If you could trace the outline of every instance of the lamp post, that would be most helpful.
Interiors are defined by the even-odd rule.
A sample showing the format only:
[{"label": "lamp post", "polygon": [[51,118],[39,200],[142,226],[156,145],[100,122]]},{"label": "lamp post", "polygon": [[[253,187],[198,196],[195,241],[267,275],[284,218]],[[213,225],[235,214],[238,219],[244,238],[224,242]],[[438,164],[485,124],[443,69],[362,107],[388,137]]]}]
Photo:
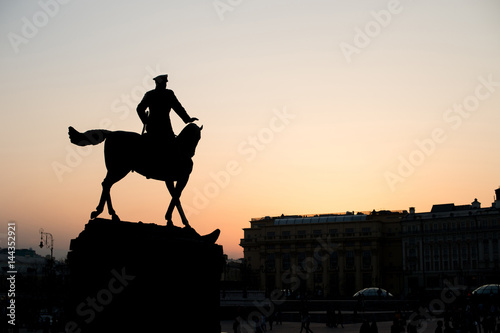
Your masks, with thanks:
[{"label": "lamp post", "polygon": [[[44,244],[46,248],[50,248],[51,252],[50,258],[52,263],[53,259],[54,261],[53,254],[53,242],[54,244],[53,238],[53,234],[44,232],[43,228],[42,227],[39,231],[41,235],[41,240],[39,245],[41,249],[42,248],[44,247]],[[44,240],[44,236],[45,238],[45,243]],[[50,242],[49,244],[49,240],[50,238]]]},{"label": "lamp post", "polygon": [[[51,253],[50,255],[50,259],[47,266],[48,271],[46,273],[46,290],[47,294],[46,297],[47,307],[49,310],[49,314],[52,315],[53,311],[52,312],[54,302],[53,297],[54,297],[51,291],[54,287],[54,265],[55,264],[53,254],[53,244],[54,242],[52,233],[45,233],[42,227],[39,231],[41,236],[39,247],[42,248],[45,246],[46,248],[50,248]],[[50,244],[49,242],[50,239]]]}]

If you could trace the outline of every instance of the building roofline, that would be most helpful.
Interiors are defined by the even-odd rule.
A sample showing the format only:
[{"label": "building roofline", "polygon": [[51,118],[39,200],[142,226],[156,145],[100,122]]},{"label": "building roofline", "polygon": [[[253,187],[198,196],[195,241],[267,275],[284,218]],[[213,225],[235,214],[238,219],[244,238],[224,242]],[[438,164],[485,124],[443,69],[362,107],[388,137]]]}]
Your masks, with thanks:
[{"label": "building roofline", "polygon": [[413,213],[406,215],[403,219],[403,221],[412,221],[418,219],[427,219],[448,218],[469,216],[470,217],[474,217],[491,215],[500,214],[500,209],[490,207],[482,208],[474,208],[473,209],[471,205],[467,210],[464,206],[468,206],[467,205],[455,206],[453,207],[461,207],[457,210],[436,210],[428,212]]},{"label": "building roofline", "polygon": [[362,211],[354,212],[356,211],[349,212],[351,211],[335,213],[315,214],[290,215],[272,216],[268,216],[251,218],[250,222],[265,221],[280,219],[296,218],[298,219],[302,218],[325,217],[334,217],[338,216],[342,217],[349,216],[365,215],[368,216],[379,215],[406,214],[408,210],[381,210],[377,211],[374,210],[370,211]]}]

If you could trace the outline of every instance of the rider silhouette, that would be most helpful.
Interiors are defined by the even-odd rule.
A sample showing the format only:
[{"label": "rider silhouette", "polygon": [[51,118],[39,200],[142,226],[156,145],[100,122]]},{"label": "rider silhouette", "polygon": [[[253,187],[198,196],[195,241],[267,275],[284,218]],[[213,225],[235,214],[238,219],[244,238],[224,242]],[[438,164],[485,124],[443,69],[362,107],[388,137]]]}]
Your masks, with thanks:
[{"label": "rider silhouette", "polygon": [[[142,100],[137,107],[137,112],[139,117],[143,123],[148,137],[155,143],[159,143],[169,145],[173,143],[175,136],[173,131],[169,114],[172,108],[185,123],[189,123],[198,120],[189,116],[174,94],[172,90],[166,88],[168,80],[168,75],[164,74],[154,78],[156,85],[155,89],[150,91],[146,92]],[[145,111],[149,107],[149,116]]]}]

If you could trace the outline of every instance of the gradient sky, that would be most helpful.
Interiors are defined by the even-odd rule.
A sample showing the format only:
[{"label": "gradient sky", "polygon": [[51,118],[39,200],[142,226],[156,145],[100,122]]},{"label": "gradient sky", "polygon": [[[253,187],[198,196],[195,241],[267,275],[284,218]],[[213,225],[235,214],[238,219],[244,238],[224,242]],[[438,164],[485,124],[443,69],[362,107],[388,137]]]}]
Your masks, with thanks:
[{"label": "gradient sky", "polygon": [[[252,217],[286,214],[308,214],[386,209],[395,210],[415,206],[417,211],[427,211],[436,203],[468,204],[477,197],[484,207],[492,205],[494,190],[500,186],[498,138],[500,118],[500,3],[494,0],[402,1],[297,1],[231,0],[135,1],[44,0],[0,3],[1,114],[0,149],[1,162],[0,185],[0,247],[5,247],[7,222],[17,222],[17,248],[38,246],[40,227],[54,235],[56,257],[65,257],[70,241],[80,233],[98,202],[105,170],[102,145],[84,149],[71,145],[66,134],[69,124],[80,130],[103,128],[141,132],[142,125],[134,110],[145,91],[153,88],[152,76],[169,73],[169,85],[191,116],[199,118],[204,127],[194,162],[194,171],[181,199],[192,225],[202,234],[219,227],[222,231],[219,242],[230,257],[242,257],[239,240]],[[164,214],[170,198],[164,184],[132,173],[112,188],[113,205],[122,220],[164,224]],[[182,123],[173,112],[171,116],[175,132],[182,130]],[[129,242],[140,249],[140,238]],[[41,254],[49,254],[49,249],[37,250]],[[176,213],[174,223],[181,224]]]}]

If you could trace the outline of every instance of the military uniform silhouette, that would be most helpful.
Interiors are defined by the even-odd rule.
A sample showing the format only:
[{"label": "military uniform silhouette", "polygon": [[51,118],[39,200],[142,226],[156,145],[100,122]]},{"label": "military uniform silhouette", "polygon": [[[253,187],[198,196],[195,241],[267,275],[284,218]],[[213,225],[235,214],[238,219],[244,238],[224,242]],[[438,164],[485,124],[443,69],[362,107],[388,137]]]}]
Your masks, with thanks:
[{"label": "military uniform silhouette", "polygon": [[[186,123],[198,120],[197,118],[191,118],[176,97],[173,91],[165,88],[168,81],[168,75],[161,75],[154,78],[156,85],[155,89],[147,92],[137,107],[137,112],[145,127],[146,132],[149,137],[157,143],[165,144],[169,145],[174,141],[175,137],[170,118],[170,111],[173,109],[180,118]],[[145,112],[149,107],[149,115]]]}]

